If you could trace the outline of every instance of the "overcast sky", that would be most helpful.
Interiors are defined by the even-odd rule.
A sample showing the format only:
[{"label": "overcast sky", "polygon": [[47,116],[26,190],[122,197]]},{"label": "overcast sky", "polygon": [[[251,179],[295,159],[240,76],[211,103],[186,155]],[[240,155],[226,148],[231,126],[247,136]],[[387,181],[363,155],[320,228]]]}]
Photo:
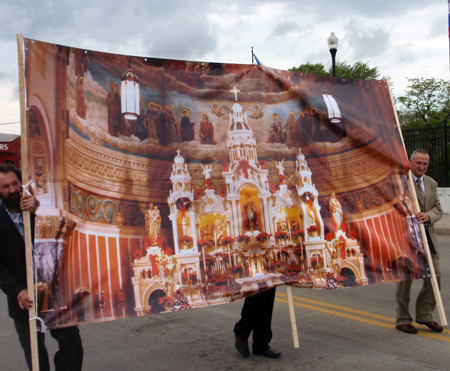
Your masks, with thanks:
[{"label": "overcast sky", "polygon": [[197,0],[0,0],[0,133],[20,133],[20,124],[5,125],[5,123],[20,121],[16,33],[25,37],[63,45],[115,53],[188,60],[233,63],[251,63],[251,46],[259,59],[267,66],[286,69],[305,63],[323,63],[327,69],[332,62],[327,45],[327,38],[333,30],[340,40],[336,59],[350,63],[361,61],[378,68],[381,76],[390,76],[396,97],[404,92],[408,84],[407,78],[422,77],[449,79],[448,0]]}]

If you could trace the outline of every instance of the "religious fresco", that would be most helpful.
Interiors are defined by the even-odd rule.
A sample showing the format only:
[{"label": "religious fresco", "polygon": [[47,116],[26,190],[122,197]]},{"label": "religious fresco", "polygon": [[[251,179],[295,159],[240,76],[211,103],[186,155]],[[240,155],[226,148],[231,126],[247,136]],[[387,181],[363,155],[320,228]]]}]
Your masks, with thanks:
[{"label": "religious fresco", "polygon": [[[406,180],[407,160],[396,122],[387,81],[345,80],[272,69],[264,66],[181,61],[108,54],[25,39],[26,55],[27,100],[41,119],[30,121],[29,141],[45,147],[44,151],[28,153],[42,205],[37,218],[54,218],[61,231],[36,242],[42,251],[55,248],[53,280],[46,276],[44,317],[51,327],[145,315],[225,303],[277,285],[289,284],[306,288],[330,289],[424,277],[428,271]],[[44,55],[44,66],[36,67],[36,54]],[[39,222],[36,235],[45,235]]]}]

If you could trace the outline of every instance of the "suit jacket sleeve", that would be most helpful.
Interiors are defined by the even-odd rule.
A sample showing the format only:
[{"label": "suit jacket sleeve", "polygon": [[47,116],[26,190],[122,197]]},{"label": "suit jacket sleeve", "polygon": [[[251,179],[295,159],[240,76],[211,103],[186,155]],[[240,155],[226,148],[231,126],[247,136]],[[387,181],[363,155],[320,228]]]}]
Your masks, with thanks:
[{"label": "suit jacket sleeve", "polygon": [[[440,220],[443,214],[440,203],[437,193],[437,182],[431,178],[427,177],[431,190],[429,195],[427,189],[427,208],[426,212],[430,218],[430,225],[432,225],[436,222]],[[430,198],[432,199],[432,202],[429,202]]]},{"label": "suit jacket sleeve", "polygon": [[22,290],[27,288],[27,286],[15,278],[8,269],[2,259],[0,259],[0,288],[7,296],[11,296],[16,297]]},{"label": "suit jacket sleeve", "polygon": [[26,283],[26,273],[22,270],[26,269],[24,260],[25,258],[23,239],[4,209],[4,205],[0,205],[0,289],[8,296],[16,298],[19,292],[27,288]]}]

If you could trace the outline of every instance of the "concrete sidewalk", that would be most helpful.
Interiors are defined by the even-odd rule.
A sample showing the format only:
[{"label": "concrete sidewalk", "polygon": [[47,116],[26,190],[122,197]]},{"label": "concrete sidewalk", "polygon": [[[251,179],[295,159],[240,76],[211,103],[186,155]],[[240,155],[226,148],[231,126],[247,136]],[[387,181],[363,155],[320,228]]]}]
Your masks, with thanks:
[{"label": "concrete sidewalk", "polygon": [[450,235],[450,214],[444,214],[442,218],[437,222],[435,224],[435,230],[436,234],[443,235]]}]

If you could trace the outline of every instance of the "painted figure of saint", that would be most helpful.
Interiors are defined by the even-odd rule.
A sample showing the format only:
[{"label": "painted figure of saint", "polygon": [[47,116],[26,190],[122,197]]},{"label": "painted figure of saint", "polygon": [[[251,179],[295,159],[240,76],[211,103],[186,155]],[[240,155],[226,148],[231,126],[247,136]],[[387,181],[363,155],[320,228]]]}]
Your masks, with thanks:
[{"label": "painted figure of saint", "polygon": [[169,106],[165,106],[164,109],[164,114],[166,133],[167,144],[178,142],[179,142],[179,135],[178,124],[174,117],[172,113],[172,108]]},{"label": "painted figure of saint", "polygon": [[182,112],[182,117],[180,122],[180,126],[181,142],[194,140],[194,123],[191,122],[189,118],[189,111],[185,108]]},{"label": "painted figure of saint", "polygon": [[108,133],[113,136],[118,136],[119,127],[121,119],[120,114],[121,116],[121,105],[120,96],[113,81],[109,81],[109,90],[106,98],[106,102],[108,118],[107,117],[108,123]]},{"label": "painted figure of saint", "polygon": [[76,111],[78,116],[83,119],[86,119],[86,112],[87,110],[85,97],[84,92],[84,77],[80,76],[77,81],[76,90]]},{"label": "painted figure of saint", "polygon": [[289,147],[293,147],[298,146],[299,138],[297,124],[294,112],[290,111],[288,116],[288,120],[286,121],[285,128],[286,138],[285,138],[287,146]]},{"label": "painted figure of saint", "polygon": [[257,229],[257,209],[255,204],[252,200],[245,205],[245,212],[247,219],[247,226],[248,230],[252,230],[252,231]]},{"label": "painted figure of saint", "polygon": [[202,144],[217,144],[214,140],[214,129],[212,124],[207,115],[206,113],[202,114],[202,120],[200,123],[200,132],[199,130],[200,142]]},{"label": "painted figure of saint", "polygon": [[145,121],[147,129],[147,137],[153,139],[158,139],[157,132],[157,127],[158,113],[157,113],[155,104],[152,102],[148,103],[148,108],[145,115]]},{"label": "painted figure of saint", "polygon": [[280,120],[279,119],[278,114],[274,113],[272,116],[273,121],[270,133],[269,134],[267,141],[267,143],[283,143],[282,125]]}]

